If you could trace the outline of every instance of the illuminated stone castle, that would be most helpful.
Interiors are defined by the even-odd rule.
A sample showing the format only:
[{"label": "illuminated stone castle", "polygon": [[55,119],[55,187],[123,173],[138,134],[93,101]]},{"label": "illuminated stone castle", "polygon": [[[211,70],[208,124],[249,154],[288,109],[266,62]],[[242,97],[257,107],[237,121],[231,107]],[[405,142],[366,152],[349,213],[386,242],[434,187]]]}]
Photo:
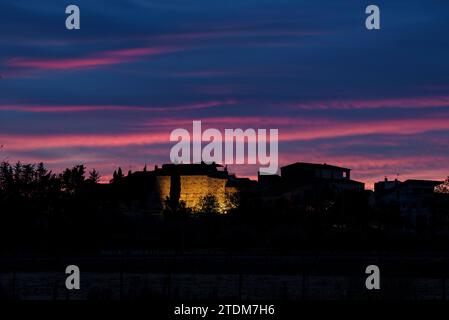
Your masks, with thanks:
[{"label": "illuminated stone castle", "polygon": [[143,171],[133,173],[126,178],[131,182],[129,185],[136,190],[132,193],[145,202],[145,207],[154,210],[158,210],[163,209],[166,199],[184,202],[187,208],[195,210],[199,208],[201,202],[206,196],[213,195],[217,201],[219,212],[226,212],[229,208],[229,198],[238,191],[240,185],[250,183],[249,179],[236,178],[235,175],[230,175],[226,169],[219,165],[200,163],[198,164],[165,164],[160,168],[156,166],[154,171]]},{"label": "illuminated stone castle", "polygon": [[323,190],[332,190],[338,193],[347,190],[364,191],[364,184],[350,179],[350,169],[325,164],[303,163],[298,162],[281,168],[281,176],[273,175],[264,176],[259,174],[258,182],[245,178],[237,178],[220,165],[200,163],[196,164],[165,164],[160,168],[156,166],[153,171],[142,171],[131,173],[125,178],[125,186],[128,200],[134,207],[154,212],[161,212],[165,207],[167,199],[175,203],[185,203],[186,207],[196,211],[200,209],[201,204],[206,197],[210,195],[215,197],[218,211],[224,213],[230,209],[232,196],[239,191],[250,192],[255,202],[272,197],[277,199],[284,198],[290,200],[294,198],[301,200],[319,197]]}]

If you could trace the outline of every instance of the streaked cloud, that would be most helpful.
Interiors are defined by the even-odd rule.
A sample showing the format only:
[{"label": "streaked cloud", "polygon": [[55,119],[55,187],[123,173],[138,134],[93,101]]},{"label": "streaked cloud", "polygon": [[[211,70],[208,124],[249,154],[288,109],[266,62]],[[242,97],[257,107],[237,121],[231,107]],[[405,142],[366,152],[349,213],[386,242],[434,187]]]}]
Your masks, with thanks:
[{"label": "streaked cloud", "polygon": [[83,57],[64,58],[54,59],[21,58],[20,57],[12,58],[6,62],[7,67],[20,68],[26,68],[44,70],[65,70],[78,69],[95,68],[135,61],[143,57],[147,57],[170,53],[183,50],[181,48],[167,47],[147,47],[143,48],[136,48],[117,50],[105,51],[96,53]]},{"label": "streaked cloud", "polygon": [[344,110],[347,109],[369,109],[392,108],[409,108],[407,109],[422,108],[449,107],[449,96],[434,96],[432,97],[398,98],[382,99],[371,99],[361,100],[357,99],[353,100],[327,101],[321,101],[306,103],[299,103],[291,105],[292,108],[308,110],[317,110],[340,109]]},{"label": "streaked cloud", "polygon": [[236,104],[236,100],[228,100],[224,101],[210,101],[191,104],[170,106],[160,107],[162,106],[141,106],[107,105],[28,105],[24,104],[16,105],[0,105],[0,111],[16,111],[36,113],[71,113],[78,112],[101,111],[146,112],[165,112],[170,111],[172,112],[177,111],[198,110]]}]

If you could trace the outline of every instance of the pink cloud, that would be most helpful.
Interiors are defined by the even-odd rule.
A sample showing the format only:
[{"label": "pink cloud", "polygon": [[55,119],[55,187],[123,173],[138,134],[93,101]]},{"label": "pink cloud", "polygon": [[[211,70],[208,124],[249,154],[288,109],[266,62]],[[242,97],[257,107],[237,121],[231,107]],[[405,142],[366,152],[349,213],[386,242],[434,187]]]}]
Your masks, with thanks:
[{"label": "pink cloud", "polygon": [[104,51],[81,57],[53,59],[14,58],[10,59],[6,64],[10,67],[21,68],[27,68],[43,70],[61,70],[82,69],[98,67],[102,66],[119,64],[138,60],[139,58],[147,56],[152,56],[179,51],[183,50],[178,47],[145,47],[143,48],[135,48],[118,50]]},{"label": "pink cloud", "polygon": [[[449,173],[449,166],[445,157],[426,153],[422,154],[418,151],[413,156],[376,154],[362,155],[352,154],[344,155],[333,153],[339,143],[345,146],[352,144],[370,144],[395,146],[398,142],[393,139],[399,135],[413,135],[438,130],[449,130],[449,114],[442,113],[435,117],[426,117],[414,119],[390,119],[362,121],[339,120],[322,118],[309,118],[299,119],[284,117],[214,117],[202,119],[203,128],[214,127],[219,129],[230,128],[279,128],[281,142],[312,141],[319,139],[313,149],[302,150],[297,146],[286,149],[280,148],[280,165],[300,161],[335,164],[353,169],[353,178],[367,183],[367,187],[372,187],[374,182],[381,180],[387,175],[393,178],[399,172],[401,179],[417,178],[443,180]],[[170,146],[169,137],[171,131],[176,128],[185,128],[191,131],[192,121],[184,119],[162,118],[155,118],[146,122],[147,132],[89,135],[85,134],[43,135],[16,135],[0,134],[0,142],[5,145],[4,151],[9,154],[16,155],[20,152],[64,148],[72,149],[71,156],[65,159],[59,156],[54,159],[38,159],[59,167],[69,164],[78,159],[85,159],[86,163],[95,167],[99,163],[108,163],[105,167],[105,171],[112,170],[119,165],[128,168],[128,164],[133,164],[136,158],[146,158],[150,160],[168,158]],[[254,177],[258,166],[231,166],[233,170],[240,175]],[[86,156],[73,149],[86,146],[95,150],[95,156]],[[390,138],[370,140],[363,135],[380,135]],[[437,137],[436,141],[430,143],[438,148],[446,142]],[[349,137],[344,141],[337,141],[330,146],[330,140],[337,137]],[[103,148],[111,149],[102,158]],[[119,151],[123,147],[130,147],[132,151]]]},{"label": "pink cloud", "polygon": [[359,121],[340,121],[325,119],[321,119],[311,120],[308,124],[302,125],[296,128],[292,129],[291,128],[280,131],[280,137],[282,141],[294,141],[322,139],[327,138],[344,137],[377,134],[412,134],[432,131],[445,130],[449,130],[449,118],[447,117],[391,120]]},{"label": "pink cloud", "polygon": [[299,125],[304,125],[310,122],[306,119],[295,119],[284,117],[274,117],[248,116],[232,117],[234,116],[216,117],[204,117],[198,116],[191,119],[164,118],[155,120],[153,119],[146,122],[149,127],[157,125],[176,127],[192,128],[192,121],[201,121],[203,129],[213,127],[220,129],[231,128],[240,128],[244,129],[249,128],[275,128],[284,126]]},{"label": "pink cloud", "polygon": [[5,147],[7,151],[14,151],[37,150],[51,148],[95,147],[117,147],[133,145],[146,145],[166,143],[169,141],[169,136],[170,132],[157,132],[159,133],[136,134],[127,134],[105,135],[100,134],[96,135],[89,135],[77,134],[71,135],[67,134],[59,135],[0,135],[0,140]]},{"label": "pink cloud", "polygon": [[208,101],[182,105],[168,106],[164,107],[158,106],[137,106],[115,105],[29,105],[23,104],[11,105],[13,104],[5,105],[0,105],[0,110],[40,113],[67,113],[78,112],[101,111],[126,111],[149,112],[185,111],[190,110],[197,110],[210,108],[229,105],[234,105],[238,102],[234,100],[226,100],[220,101]]},{"label": "pink cloud", "polygon": [[432,117],[412,119],[384,119],[363,121],[359,120],[338,120],[320,117],[310,118],[268,117],[253,116],[243,117],[213,117],[207,118],[197,117],[193,119],[177,119],[169,118],[153,119],[145,123],[148,128],[161,126],[173,129],[179,127],[185,128],[191,130],[193,120],[201,120],[203,129],[211,127],[220,129],[231,128],[239,128],[243,129],[252,128],[256,129],[260,128],[275,129],[279,129],[279,133],[280,141],[302,141],[341,137],[351,137],[375,134],[411,134],[441,130],[449,130],[449,114],[442,113],[436,117]]},{"label": "pink cloud", "polygon": [[433,96],[431,97],[403,98],[380,99],[362,100],[342,100],[320,101],[292,104],[290,107],[294,109],[315,110],[320,109],[365,109],[388,108],[420,108],[443,107],[449,107],[449,96]]},{"label": "pink cloud", "polygon": [[[215,127],[219,129],[230,128],[240,128],[244,129],[251,128],[278,128],[280,141],[286,142],[291,141],[306,141],[320,139],[330,139],[338,137],[351,137],[375,134],[396,134],[405,135],[440,130],[449,130],[449,121],[448,116],[444,117],[434,118],[405,119],[366,121],[358,121],[336,120],[320,118],[296,119],[281,117],[276,118],[270,117],[237,117],[207,118],[203,119],[203,129],[210,127]],[[135,133],[87,135],[83,134],[65,135],[0,135],[1,143],[10,148],[15,148],[16,150],[83,146],[90,147],[114,147],[118,146],[152,144],[169,143],[169,136],[172,130],[180,127],[191,130],[192,120],[176,120],[168,118],[156,118],[147,123],[147,128],[152,131]],[[154,132],[155,128],[159,131]]]}]

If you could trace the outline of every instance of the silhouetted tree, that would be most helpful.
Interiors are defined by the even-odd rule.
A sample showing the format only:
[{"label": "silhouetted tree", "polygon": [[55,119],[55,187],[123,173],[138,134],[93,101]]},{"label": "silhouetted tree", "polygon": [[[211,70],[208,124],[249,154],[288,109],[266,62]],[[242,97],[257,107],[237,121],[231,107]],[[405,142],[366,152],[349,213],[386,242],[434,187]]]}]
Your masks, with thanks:
[{"label": "silhouetted tree", "polygon": [[61,175],[60,173],[60,177],[62,184],[63,191],[65,191],[69,193],[74,193],[80,190],[80,189],[83,185],[85,181],[85,170],[86,172],[84,165],[78,165],[70,169],[66,169]]},{"label": "silhouetted tree", "polygon": [[10,164],[6,162],[2,162],[0,165],[0,190],[6,192],[12,189],[14,182],[14,176],[13,169],[10,165]]},{"label": "silhouetted tree", "polygon": [[209,194],[205,196],[199,201],[199,204],[197,209],[198,213],[208,216],[212,215],[216,215],[220,214],[220,207],[217,199],[213,194]]},{"label": "silhouetted tree", "polygon": [[95,184],[99,183],[101,176],[98,171],[95,170],[97,169],[93,169],[93,170],[89,172],[89,176],[88,181]]},{"label": "silhouetted tree", "polygon": [[42,162],[38,164],[36,170],[36,174],[38,181],[42,181],[47,175],[48,174],[48,170],[47,170]]},{"label": "silhouetted tree", "polygon": [[443,182],[444,183],[435,187],[435,192],[438,193],[449,194],[449,177]]},{"label": "silhouetted tree", "polygon": [[235,210],[239,208],[241,204],[241,194],[238,192],[227,192],[225,196],[225,202],[226,210],[227,212],[233,210]]},{"label": "silhouetted tree", "polygon": [[16,163],[14,167],[14,180],[16,184],[17,184],[21,183],[22,167],[22,165],[20,161]]},{"label": "silhouetted tree", "polygon": [[110,183],[115,183],[117,180],[117,172],[118,171],[114,170],[112,180],[111,178]]},{"label": "silhouetted tree", "polygon": [[164,214],[171,216],[179,217],[181,216],[186,217],[192,213],[191,209],[186,207],[186,205],[185,201],[175,199],[174,201],[171,197],[166,197],[164,201]]},{"label": "silhouetted tree", "polygon": [[119,167],[117,171],[114,171],[112,180],[110,182],[114,184],[118,184],[122,182],[124,177],[121,167]]}]

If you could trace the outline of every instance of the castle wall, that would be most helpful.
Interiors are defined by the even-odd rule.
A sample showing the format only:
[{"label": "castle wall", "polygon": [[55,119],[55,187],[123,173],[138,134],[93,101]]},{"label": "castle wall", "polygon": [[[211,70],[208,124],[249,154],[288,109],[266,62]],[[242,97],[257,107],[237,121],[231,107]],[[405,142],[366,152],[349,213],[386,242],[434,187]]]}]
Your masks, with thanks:
[{"label": "castle wall", "polygon": [[185,202],[187,207],[195,209],[199,206],[201,199],[210,194],[215,196],[219,204],[220,208],[224,209],[226,206],[226,187],[227,179],[216,178],[203,175],[194,175],[190,176],[180,176],[181,183],[181,187],[180,200]]},{"label": "castle wall", "polygon": [[[210,194],[216,197],[220,211],[227,211],[229,204],[228,196],[238,190],[234,187],[226,187],[228,179],[212,177],[205,175],[183,175],[179,177],[180,191],[178,200],[185,202],[186,206],[194,210],[199,208],[202,199]],[[166,198],[171,196],[171,188],[174,187],[172,184],[171,176],[164,176],[156,176],[154,189],[155,201],[159,203],[154,206],[162,208],[164,207],[164,203]]]},{"label": "castle wall", "polygon": [[156,176],[156,191],[158,195],[161,205],[162,206],[163,206],[165,199],[170,196],[171,181],[171,177],[169,176]]}]

